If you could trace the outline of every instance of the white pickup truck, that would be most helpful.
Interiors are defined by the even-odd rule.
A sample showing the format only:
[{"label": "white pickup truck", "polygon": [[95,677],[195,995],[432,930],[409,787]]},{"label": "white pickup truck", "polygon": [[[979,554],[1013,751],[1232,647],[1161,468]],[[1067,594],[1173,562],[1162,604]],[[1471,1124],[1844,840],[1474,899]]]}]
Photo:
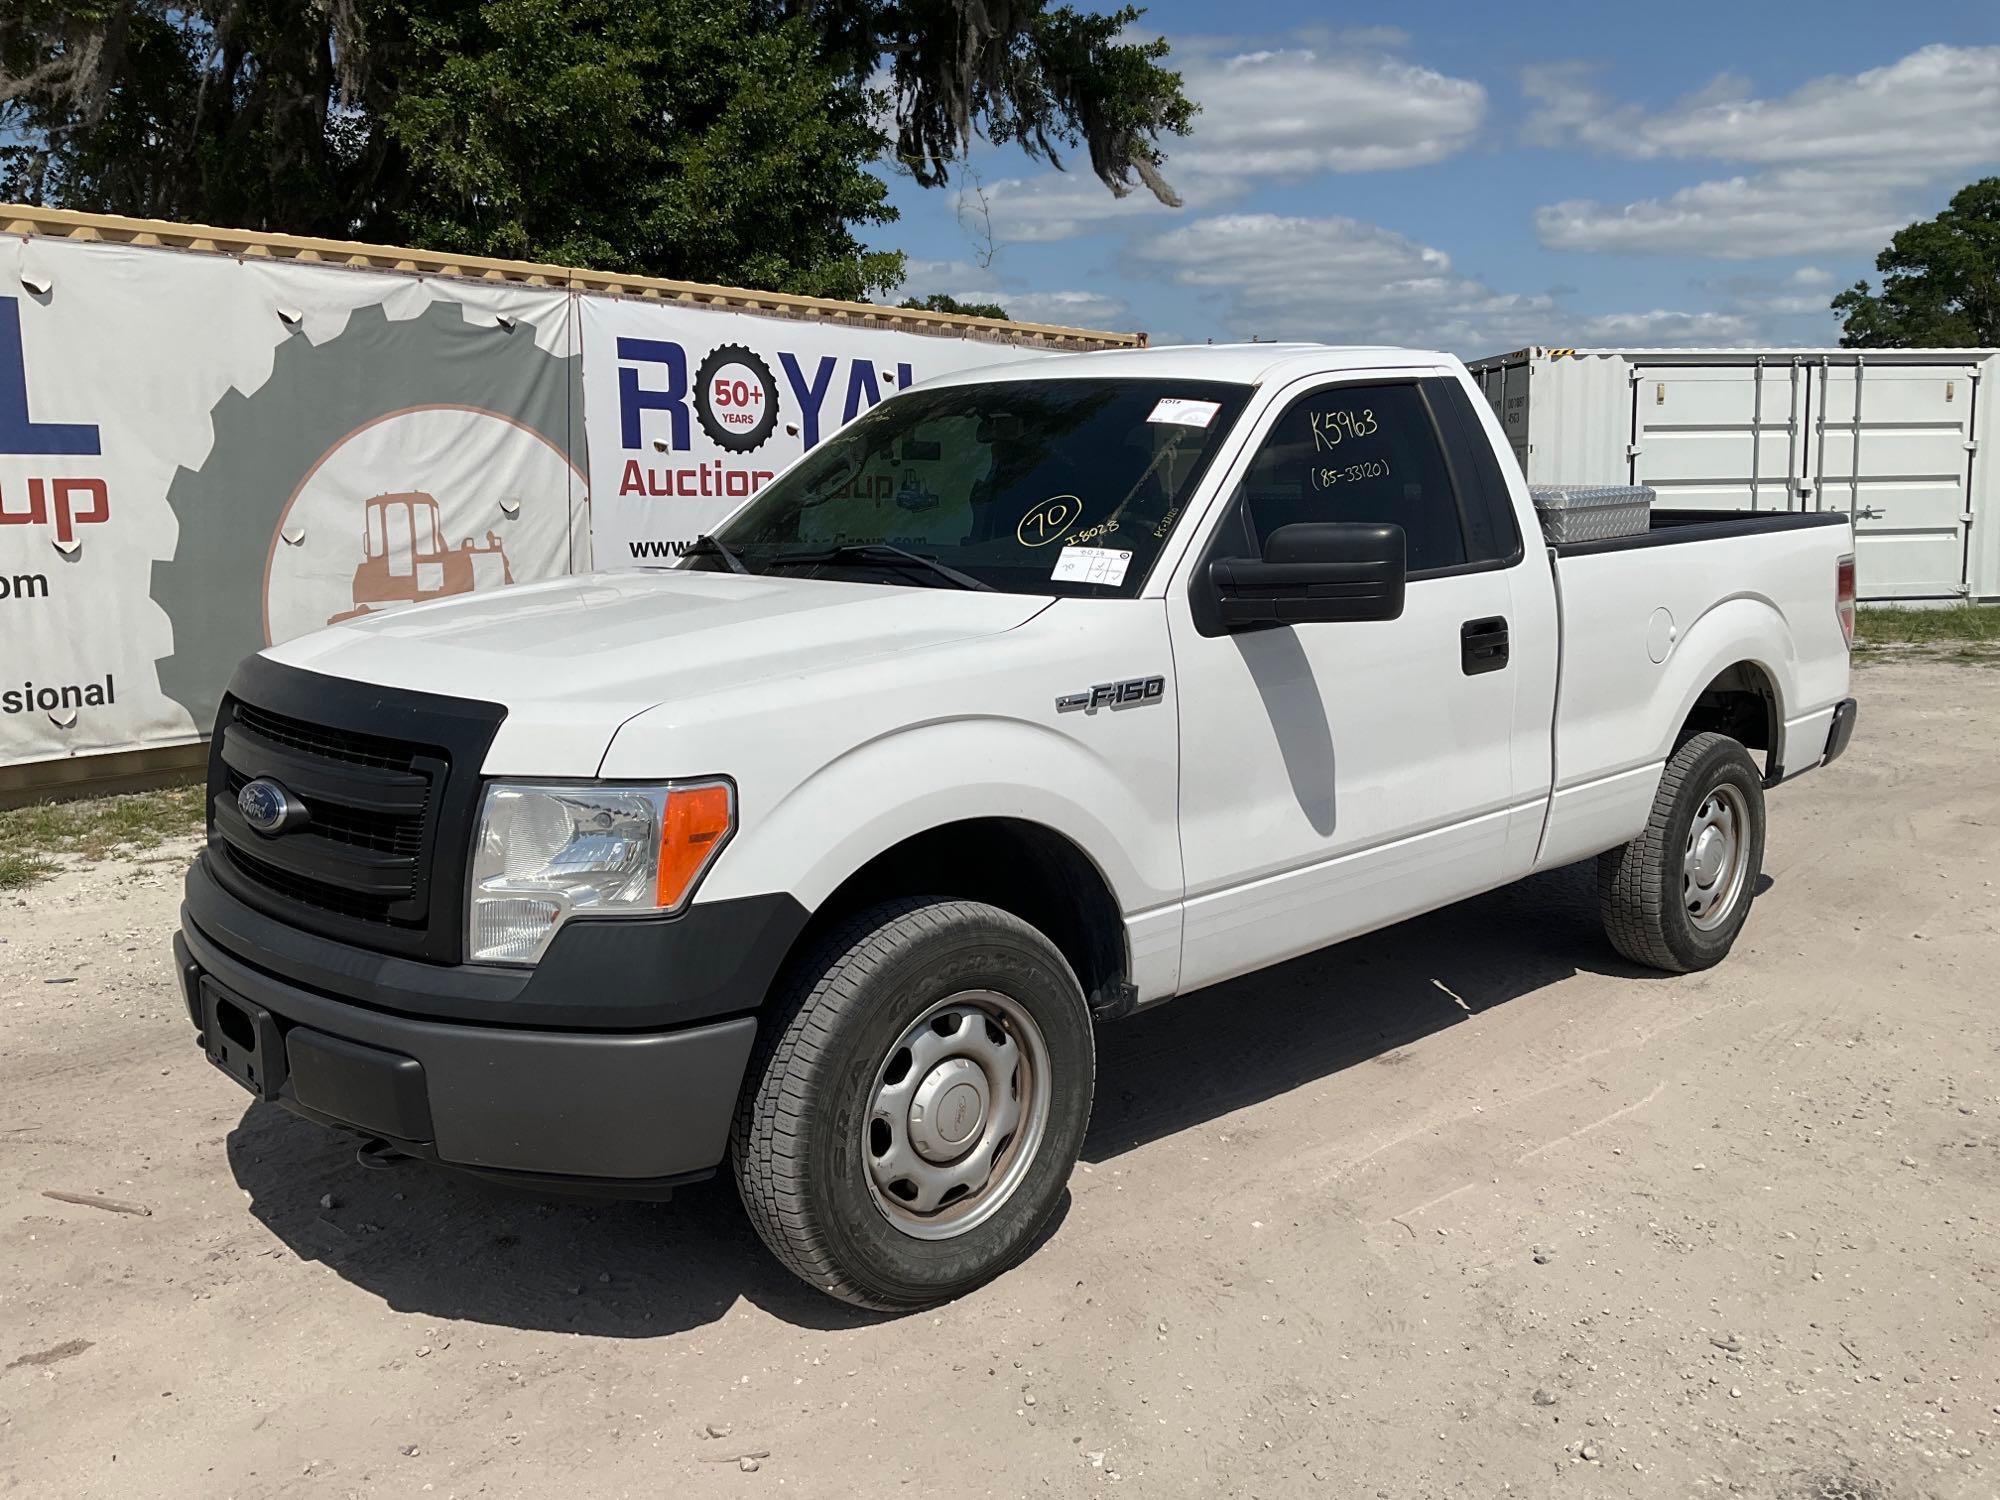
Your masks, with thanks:
[{"label": "white pickup truck", "polygon": [[411,1157],[542,1187],[658,1197],[729,1162],[758,1231],[785,1265],[834,1296],[877,1309],[913,1308],[965,1293],[1022,1256],[1059,1201],[1083,1140],[1094,1084],[1093,1024],[1593,855],[1609,941],[1632,962],[1682,972],[1720,961],[1749,916],[1765,841],[1765,789],[1837,757],[1851,733],[1852,541],[1844,514],[1654,514],[1639,535],[1550,547],[1498,424],[1455,358],[1398,350],[1258,345],[1057,356],[949,377],[893,397],[807,453],[671,570],[581,577],[361,617],[246,660],[214,726],[208,846],[190,873],[176,958],[206,1055],[257,1096],[365,1137],[364,1159]]}]

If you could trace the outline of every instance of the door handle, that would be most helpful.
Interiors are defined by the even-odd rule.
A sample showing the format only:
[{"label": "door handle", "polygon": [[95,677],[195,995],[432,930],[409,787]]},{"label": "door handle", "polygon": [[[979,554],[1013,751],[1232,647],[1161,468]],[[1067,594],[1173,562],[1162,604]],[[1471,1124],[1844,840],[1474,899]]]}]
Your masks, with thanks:
[{"label": "door handle", "polygon": [[1508,621],[1502,617],[1491,617],[1465,622],[1461,628],[1461,657],[1463,673],[1470,676],[1504,669],[1508,663],[1510,650]]}]

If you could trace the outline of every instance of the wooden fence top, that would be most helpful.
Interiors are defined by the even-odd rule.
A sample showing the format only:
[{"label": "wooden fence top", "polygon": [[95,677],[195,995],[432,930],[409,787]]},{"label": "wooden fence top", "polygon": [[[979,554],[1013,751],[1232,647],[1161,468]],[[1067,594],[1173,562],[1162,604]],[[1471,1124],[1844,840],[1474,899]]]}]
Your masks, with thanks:
[{"label": "wooden fence top", "polygon": [[98,242],[461,279],[655,300],[678,304],[1003,342],[1045,344],[1062,348],[1145,347],[1145,333],[1117,333],[602,272],[581,268],[326,239],[0,203],[0,233],[84,242]]}]

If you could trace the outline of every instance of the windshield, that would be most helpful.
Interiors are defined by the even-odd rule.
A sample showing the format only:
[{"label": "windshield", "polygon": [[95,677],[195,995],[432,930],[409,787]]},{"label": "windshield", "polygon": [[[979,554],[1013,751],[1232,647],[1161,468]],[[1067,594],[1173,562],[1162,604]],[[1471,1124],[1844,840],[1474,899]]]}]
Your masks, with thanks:
[{"label": "windshield", "polygon": [[987,587],[1011,592],[1103,597],[1132,596],[1142,584],[1204,469],[1245,403],[1248,387],[1211,382],[1068,378],[973,383],[911,392],[885,402],[823,442],[717,531],[708,555],[696,554],[689,566],[805,574],[937,587]]}]

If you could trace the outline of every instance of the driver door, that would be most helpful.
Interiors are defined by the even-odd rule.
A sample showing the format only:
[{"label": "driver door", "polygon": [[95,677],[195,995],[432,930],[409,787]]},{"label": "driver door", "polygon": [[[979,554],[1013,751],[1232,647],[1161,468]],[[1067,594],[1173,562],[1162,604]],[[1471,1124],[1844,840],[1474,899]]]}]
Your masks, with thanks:
[{"label": "driver door", "polygon": [[[1524,710],[1509,632],[1517,615],[1512,585],[1524,552],[1510,507],[1489,505],[1483,475],[1455,471],[1445,437],[1463,438],[1463,394],[1450,377],[1401,373],[1300,386],[1276,402],[1225,484],[1222,506],[1167,593],[1181,735],[1180,827],[1186,883],[1182,989],[1219,981],[1503,883],[1528,871],[1542,815],[1540,797],[1517,798],[1512,750]],[[1405,529],[1410,570],[1401,618],[1227,630],[1216,611],[1208,564],[1219,558],[1256,558],[1276,527],[1319,521],[1388,521]]]}]

